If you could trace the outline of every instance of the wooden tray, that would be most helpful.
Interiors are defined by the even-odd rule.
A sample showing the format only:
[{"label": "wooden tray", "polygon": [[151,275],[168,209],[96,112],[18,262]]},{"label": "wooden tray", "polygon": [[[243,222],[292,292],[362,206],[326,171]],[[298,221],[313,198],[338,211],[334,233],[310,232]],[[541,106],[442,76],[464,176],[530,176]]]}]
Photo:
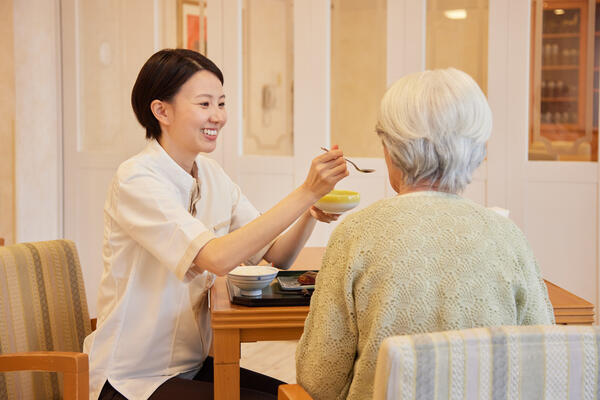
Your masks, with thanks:
[{"label": "wooden tray", "polygon": [[[305,306],[310,304],[310,300],[313,290],[311,289],[299,290],[283,290],[280,285],[277,277],[270,285],[262,290],[262,295],[258,296],[242,296],[240,290],[228,280],[226,280],[230,303],[248,306]],[[292,271],[279,271],[278,276],[288,277],[291,276],[299,276],[308,270],[294,270]]]}]

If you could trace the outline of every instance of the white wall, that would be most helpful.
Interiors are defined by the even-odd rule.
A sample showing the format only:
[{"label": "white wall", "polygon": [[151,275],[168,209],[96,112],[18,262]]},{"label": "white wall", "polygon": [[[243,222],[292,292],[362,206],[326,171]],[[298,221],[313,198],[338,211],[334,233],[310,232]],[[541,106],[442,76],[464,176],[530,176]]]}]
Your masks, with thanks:
[{"label": "white wall", "polygon": [[16,241],[33,241],[55,239],[62,236],[62,182],[61,101],[59,15],[59,0],[19,0],[14,2],[14,40],[15,100],[15,123]]}]

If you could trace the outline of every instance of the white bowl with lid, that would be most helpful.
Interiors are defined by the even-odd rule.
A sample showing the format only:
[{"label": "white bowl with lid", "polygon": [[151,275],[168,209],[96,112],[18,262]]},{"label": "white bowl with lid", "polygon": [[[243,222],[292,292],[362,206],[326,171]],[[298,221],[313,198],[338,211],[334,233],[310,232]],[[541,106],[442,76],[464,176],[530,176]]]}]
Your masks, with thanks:
[{"label": "white bowl with lid", "polygon": [[277,275],[279,269],[269,266],[256,265],[254,266],[243,266],[237,267],[228,273],[228,280],[240,289],[242,295],[247,296],[258,296],[262,294],[262,289],[270,285],[270,284]]}]

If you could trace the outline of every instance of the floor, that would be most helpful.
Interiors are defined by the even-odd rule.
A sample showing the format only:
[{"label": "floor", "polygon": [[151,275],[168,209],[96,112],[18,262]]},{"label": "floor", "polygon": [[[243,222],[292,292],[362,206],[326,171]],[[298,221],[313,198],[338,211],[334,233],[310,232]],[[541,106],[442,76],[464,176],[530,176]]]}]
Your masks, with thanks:
[{"label": "floor", "polygon": [[295,372],[295,351],[298,341],[272,341],[268,342],[242,343],[240,366],[278,379],[288,383],[296,383]]}]

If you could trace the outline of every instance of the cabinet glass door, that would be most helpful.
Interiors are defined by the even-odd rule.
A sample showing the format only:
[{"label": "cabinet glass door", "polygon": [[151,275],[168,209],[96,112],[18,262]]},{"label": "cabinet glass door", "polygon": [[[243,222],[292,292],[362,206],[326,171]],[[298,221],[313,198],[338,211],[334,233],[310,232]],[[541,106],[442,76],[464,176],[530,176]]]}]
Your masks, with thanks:
[{"label": "cabinet glass door", "polygon": [[591,82],[597,75],[593,67],[593,48],[589,44],[598,37],[594,35],[595,3],[588,0],[572,1],[555,1],[533,2],[532,19],[532,107],[529,148],[529,160],[580,161],[597,161],[597,129],[592,128],[597,126],[597,91],[593,92]]}]

